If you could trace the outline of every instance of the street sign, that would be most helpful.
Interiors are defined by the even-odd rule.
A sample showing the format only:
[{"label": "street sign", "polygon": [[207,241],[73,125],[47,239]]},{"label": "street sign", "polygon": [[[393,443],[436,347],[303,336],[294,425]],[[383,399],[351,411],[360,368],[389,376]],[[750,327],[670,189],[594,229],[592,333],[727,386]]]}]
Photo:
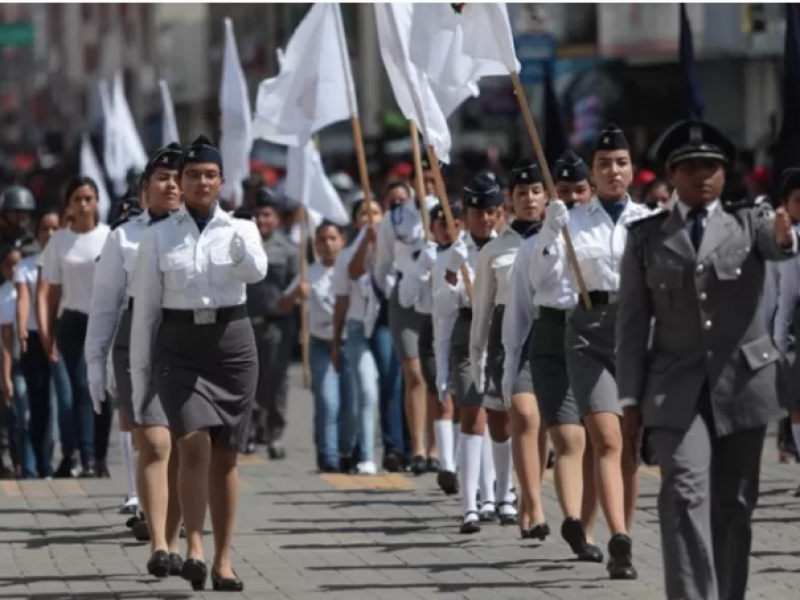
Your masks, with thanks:
[{"label": "street sign", "polygon": [[556,56],[557,42],[554,36],[545,33],[519,34],[514,40],[518,59],[521,65],[520,79],[523,84],[529,85],[541,81],[542,65],[545,61],[554,61]]},{"label": "street sign", "polygon": [[34,29],[32,23],[20,22],[15,23],[4,23],[0,24],[0,47],[28,47],[34,45]]}]

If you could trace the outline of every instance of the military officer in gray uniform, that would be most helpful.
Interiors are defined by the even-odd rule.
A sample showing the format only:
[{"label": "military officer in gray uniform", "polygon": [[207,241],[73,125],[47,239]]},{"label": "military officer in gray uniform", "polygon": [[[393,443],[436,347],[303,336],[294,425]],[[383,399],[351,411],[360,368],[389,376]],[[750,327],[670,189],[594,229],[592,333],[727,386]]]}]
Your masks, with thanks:
[{"label": "military officer in gray uniform", "polygon": [[[735,147],[722,133],[701,121],[683,121],[665,133],[658,151],[678,196],[673,210],[656,214],[631,225],[622,261],[617,330],[617,380],[624,413],[624,434],[630,438],[636,437],[642,424],[651,429],[662,478],[658,502],[667,598],[678,600],[736,600],[745,598],[752,536],[750,519],[758,498],[761,453],[767,424],[785,414],[779,401],[784,376],[783,361],[759,313],[767,261],[787,259],[796,254],[799,245],[785,210],[751,205],[722,206],[720,197],[725,181],[725,166],[735,158]],[[647,346],[653,318],[652,345]]]},{"label": "military officer in gray uniform", "polygon": [[253,420],[257,429],[247,449],[252,452],[255,438],[267,444],[270,458],[281,459],[286,456],[282,441],[286,422],[288,387],[288,370],[297,336],[297,328],[294,315],[290,313],[282,313],[278,308],[285,291],[299,272],[299,248],[280,231],[280,200],[268,188],[263,188],[255,195],[254,204],[251,212],[259,230],[270,263],[267,276],[258,283],[247,286],[247,306],[257,343],[259,367],[259,379],[256,397],[258,402],[257,418]]}]

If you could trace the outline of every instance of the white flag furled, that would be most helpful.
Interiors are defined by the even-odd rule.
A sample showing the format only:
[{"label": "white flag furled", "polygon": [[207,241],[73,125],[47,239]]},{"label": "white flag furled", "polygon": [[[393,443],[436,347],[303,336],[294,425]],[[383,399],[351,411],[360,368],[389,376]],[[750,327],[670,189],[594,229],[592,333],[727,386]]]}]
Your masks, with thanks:
[{"label": "white flag furled", "polygon": [[286,196],[303,204],[309,212],[310,219],[318,224],[321,218],[326,219],[342,226],[347,225],[350,221],[350,217],[334,187],[326,175],[319,153],[313,140],[301,147],[292,147],[288,148],[287,165],[287,174],[285,190]]},{"label": "white flag furled", "polygon": [[279,73],[276,77],[262,81],[258,91],[253,131],[255,136],[276,143],[291,146],[303,146],[317,132],[331,124],[349,119],[356,114],[354,88],[338,3],[315,3],[293,34],[284,52]]},{"label": "white flag furled", "polygon": [[166,81],[160,79],[159,84],[161,96],[162,108],[162,135],[161,146],[166,146],[174,142],[180,144],[180,139],[174,107],[168,85]]},{"label": "white flag furled", "polygon": [[505,3],[465,3],[458,5],[435,3],[416,3],[414,7],[411,29],[411,61],[427,74],[430,79],[445,87],[460,87],[486,76],[506,75],[520,71],[520,64],[516,57],[510,21]]},{"label": "white flag furled", "polygon": [[105,186],[103,171],[92,147],[91,142],[87,134],[83,134],[82,138],[80,152],[80,175],[89,177],[97,184],[98,190],[98,210],[100,214],[100,220],[106,223],[110,207],[110,199]]},{"label": "white flag furled", "polygon": [[451,139],[446,117],[467,97],[478,94],[477,87],[470,82],[449,89],[433,84],[424,72],[416,67],[410,60],[409,47],[411,34],[412,14],[421,5],[408,3],[384,3],[375,5],[376,18],[381,55],[399,108],[405,117],[416,122],[427,144],[431,145],[440,161],[449,162]]},{"label": "white flag furled", "polygon": [[98,89],[103,120],[103,162],[109,180],[120,186],[117,182],[124,182],[126,175],[126,169],[123,163],[122,147],[119,141],[120,134],[119,125],[116,121],[114,112],[111,92],[107,81],[101,80],[98,85]]},{"label": "white flag furled", "polygon": [[249,160],[252,147],[252,115],[246,79],[240,61],[231,19],[225,18],[225,47],[220,94],[221,128],[220,150],[223,164],[223,171],[226,181],[222,192],[223,196],[232,199],[235,206],[240,206],[243,192],[241,183],[249,174]]},{"label": "white flag furled", "polygon": [[111,100],[111,126],[113,130],[113,143],[118,145],[114,155],[119,162],[115,167],[120,171],[113,176],[109,174],[114,184],[117,195],[122,195],[127,189],[127,172],[132,169],[143,171],[146,166],[148,158],[141,140],[137,131],[133,117],[125,95],[122,75],[120,71],[115,75]]}]

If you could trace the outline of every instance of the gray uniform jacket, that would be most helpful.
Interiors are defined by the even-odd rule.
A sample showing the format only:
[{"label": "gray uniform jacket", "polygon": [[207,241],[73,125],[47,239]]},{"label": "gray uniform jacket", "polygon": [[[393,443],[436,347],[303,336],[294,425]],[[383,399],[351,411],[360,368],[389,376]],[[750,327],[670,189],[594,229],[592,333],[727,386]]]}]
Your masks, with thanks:
[{"label": "gray uniform jacket", "polygon": [[[767,208],[743,207],[728,213],[719,206],[709,215],[699,252],[694,250],[684,219],[677,208],[632,223],[621,265],[617,333],[617,382],[623,405],[634,403],[641,408],[644,425],[686,431],[694,420],[703,384],[707,382],[717,435],[723,435],[764,425],[783,416],[781,397],[785,372],[782,354],[777,350],[758,310],[764,290],[766,261],[790,259],[798,244],[786,251],[777,245],[774,233],[774,214]],[[647,347],[653,318],[652,346]]]},{"label": "gray uniform jacket", "polygon": [[276,309],[279,302],[299,271],[299,251],[297,246],[284,234],[276,230],[268,239],[263,242],[263,247],[269,258],[270,266],[267,276],[258,283],[247,286],[247,305],[249,316],[254,317],[279,318]]}]

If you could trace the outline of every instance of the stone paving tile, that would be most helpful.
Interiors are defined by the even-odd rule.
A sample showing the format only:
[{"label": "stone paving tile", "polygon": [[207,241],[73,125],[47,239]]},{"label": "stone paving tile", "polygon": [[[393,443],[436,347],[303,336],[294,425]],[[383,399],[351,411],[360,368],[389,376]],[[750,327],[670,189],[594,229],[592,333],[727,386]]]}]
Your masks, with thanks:
[{"label": "stone paving tile", "polygon": [[[314,458],[310,429],[311,400],[294,373],[286,462],[269,462],[264,456],[248,457],[240,466],[243,481],[235,547],[235,567],[246,583],[246,592],[225,597],[259,600],[485,600],[487,595],[504,600],[621,600],[663,597],[660,551],[655,505],[658,486],[658,470],[642,471],[640,508],[634,533],[639,581],[610,582],[602,565],[577,564],[557,535],[542,544],[519,541],[516,529],[489,525],[477,536],[465,537],[457,534],[458,500],[440,495],[432,476],[322,477],[313,472]],[[116,598],[126,600],[218,598],[213,592],[195,593],[180,578],[156,581],[144,572],[149,549],[133,539],[116,510],[126,489],[119,448],[112,447],[112,479],[59,482],[0,482],[0,600],[108,600]],[[769,440],[764,455],[761,503],[755,518],[756,525],[748,599],[782,600],[800,597],[800,498],[794,498],[794,488],[800,480],[800,467],[776,463],[773,439]],[[557,534],[560,514],[551,482],[543,489],[546,516]],[[604,546],[608,536],[601,519],[597,542]],[[210,533],[206,541],[207,557],[212,553]]]}]

